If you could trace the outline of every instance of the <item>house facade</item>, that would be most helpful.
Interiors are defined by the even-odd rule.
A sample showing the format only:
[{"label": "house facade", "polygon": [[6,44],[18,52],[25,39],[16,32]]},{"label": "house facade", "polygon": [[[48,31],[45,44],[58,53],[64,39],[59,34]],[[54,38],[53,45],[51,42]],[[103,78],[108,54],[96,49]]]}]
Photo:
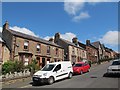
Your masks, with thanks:
[{"label": "house facade", "polygon": [[2,60],[2,41],[0,41],[0,65],[3,61]]},{"label": "house facade", "polygon": [[2,37],[10,51],[10,60],[22,60],[26,66],[27,64],[28,66],[29,62],[30,64],[32,59],[36,59],[38,63],[39,66],[42,67],[47,63],[50,62],[58,61],[62,61],[64,58],[64,49],[60,46],[50,41],[47,41],[37,37],[32,36],[18,32],[14,31],[10,29],[9,30],[9,25],[7,21],[3,26],[3,28]]},{"label": "house facade", "polygon": [[1,37],[0,39],[0,64],[2,64],[8,61],[6,60],[9,60],[10,56],[10,52],[8,48],[7,49],[6,45],[2,39]]},{"label": "house facade", "polygon": [[78,44],[77,38],[74,38],[73,37],[72,42],[65,40],[61,38],[60,37],[60,33],[56,33],[54,38],[54,42],[64,48],[64,59],[67,60],[71,61],[73,63],[80,61],[83,59],[86,59],[87,58],[86,54],[86,50],[83,49],[85,48],[80,47]]},{"label": "house facade", "polygon": [[92,62],[98,62],[98,49],[91,44],[90,41],[91,40],[86,40],[86,47],[87,55],[87,59],[91,61]]},{"label": "house facade", "polygon": [[92,43],[91,44],[98,49],[98,59],[101,60],[104,58],[102,46],[103,45],[99,42],[101,41],[97,41]]},{"label": "house facade", "polygon": [[107,59],[111,58],[111,54],[110,50],[106,47],[105,48],[105,59]]}]

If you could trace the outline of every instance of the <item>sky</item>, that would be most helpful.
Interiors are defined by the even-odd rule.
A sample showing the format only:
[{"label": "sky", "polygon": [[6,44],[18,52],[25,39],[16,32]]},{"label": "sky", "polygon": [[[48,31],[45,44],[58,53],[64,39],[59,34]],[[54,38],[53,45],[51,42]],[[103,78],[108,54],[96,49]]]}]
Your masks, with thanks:
[{"label": "sky", "polygon": [[8,23],[9,21],[10,29],[11,29],[24,33],[38,37],[48,40],[51,36],[52,38],[58,31],[61,35],[61,38],[71,41],[73,37],[77,37],[80,42],[85,43],[87,39],[91,40],[91,42],[99,41],[104,44],[108,47],[114,49],[112,50],[118,51],[118,43],[119,45],[118,38],[118,33],[120,33],[118,30],[118,3],[116,2],[15,2],[3,2],[2,5],[2,25],[0,26],[0,30],[7,19]]}]

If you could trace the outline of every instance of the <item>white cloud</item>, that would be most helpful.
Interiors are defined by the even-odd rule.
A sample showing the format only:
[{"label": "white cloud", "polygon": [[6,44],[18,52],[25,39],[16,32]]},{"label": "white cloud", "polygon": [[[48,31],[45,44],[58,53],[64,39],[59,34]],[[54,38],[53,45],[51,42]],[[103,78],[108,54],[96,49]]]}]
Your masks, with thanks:
[{"label": "white cloud", "polygon": [[[73,33],[69,32],[68,33],[62,34],[60,34],[60,37],[63,39],[70,41],[72,41],[73,38],[77,36]],[[45,40],[49,40],[51,37],[54,38],[54,36],[48,36],[44,37]]]},{"label": "white cloud", "polygon": [[50,38],[54,38],[54,36],[47,36],[42,39],[49,40]]},{"label": "white cloud", "polygon": [[72,16],[73,20],[72,18],[73,22],[75,18],[75,22],[76,20],[79,21],[83,19],[81,18],[85,18],[90,16],[87,12],[86,16],[87,15],[86,17],[84,16],[85,17],[81,16],[82,12],[85,12],[83,11],[85,6],[85,2],[86,2],[91,5],[95,5],[96,3],[105,2],[117,2],[120,0],[64,0],[64,9],[68,14]]},{"label": "white cloud", "polygon": [[120,44],[120,39],[117,38],[119,38],[120,32],[118,31],[108,31],[103,37],[99,39],[102,43],[113,46],[115,46],[119,44]]},{"label": "white cloud", "polygon": [[2,27],[0,27],[0,41],[3,41],[1,37],[2,37]]},{"label": "white cloud", "polygon": [[2,27],[0,27],[0,34],[2,31]]},{"label": "white cloud", "polygon": [[[74,0],[74,2],[70,2],[71,1],[73,0],[65,0],[64,5],[64,9],[68,14],[72,15],[76,15],[78,11],[79,12],[84,6],[84,2],[77,2],[80,0]],[[83,1],[84,1],[85,0],[83,0]],[[68,1],[69,1],[69,2],[68,2]]]},{"label": "white cloud", "polygon": [[77,22],[83,19],[91,18],[90,17],[90,15],[86,12],[82,12],[77,16],[73,17],[73,21]]},{"label": "white cloud", "polygon": [[19,32],[33,36],[38,37],[38,35],[37,35],[33,32],[30,30],[26,28],[22,28],[17,26],[14,26],[9,28],[15,31]]},{"label": "white cloud", "polygon": [[119,2],[119,0],[64,0],[64,2]]},{"label": "white cloud", "polygon": [[61,38],[66,39],[64,40],[72,41],[73,38],[77,36],[73,33],[69,32],[68,33],[62,34],[61,33]]}]

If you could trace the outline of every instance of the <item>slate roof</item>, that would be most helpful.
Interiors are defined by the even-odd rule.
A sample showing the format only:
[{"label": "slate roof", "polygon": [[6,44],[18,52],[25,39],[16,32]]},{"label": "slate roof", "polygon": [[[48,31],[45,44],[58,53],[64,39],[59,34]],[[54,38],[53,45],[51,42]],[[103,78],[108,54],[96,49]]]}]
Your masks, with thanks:
[{"label": "slate roof", "polygon": [[93,48],[98,50],[98,48],[97,48],[92,44],[91,43],[88,45],[86,46],[90,46],[93,47]]},{"label": "slate roof", "polygon": [[25,38],[31,40],[40,42],[45,44],[54,46],[62,48],[62,47],[56,44],[46,40],[42,39],[41,38],[29,35],[19,32],[9,29],[9,30],[11,33],[12,34],[19,37]]},{"label": "slate roof", "polygon": [[99,48],[100,42],[98,41],[91,43],[94,47]]},{"label": "slate roof", "polygon": [[83,48],[86,49],[86,45],[80,42],[77,43]]},{"label": "slate roof", "polygon": [[73,43],[64,39],[60,38],[60,40],[61,40],[69,45],[82,49],[85,49],[80,46],[77,46]]}]

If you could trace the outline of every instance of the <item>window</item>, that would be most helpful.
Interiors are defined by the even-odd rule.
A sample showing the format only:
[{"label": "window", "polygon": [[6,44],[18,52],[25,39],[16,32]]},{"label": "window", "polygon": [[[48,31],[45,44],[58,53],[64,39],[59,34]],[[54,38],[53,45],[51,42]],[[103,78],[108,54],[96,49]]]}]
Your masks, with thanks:
[{"label": "window", "polygon": [[57,71],[61,69],[61,64],[60,64],[56,66],[54,70],[55,71]]},{"label": "window", "polygon": [[50,46],[47,46],[47,54],[50,54]]},{"label": "window", "polygon": [[113,61],[112,65],[120,65],[120,61]]},{"label": "window", "polygon": [[24,50],[28,50],[29,41],[25,41],[24,44]]},{"label": "window", "polygon": [[77,49],[77,54],[79,54],[79,49]]},{"label": "window", "polygon": [[82,67],[82,64],[75,64],[72,66],[77,67]]},{"label": "window", "polygon": [[40,49],[40,44],[37,44],[36,49],[37,52],[41,52],[40,51],[41,47]]},{"label": "window", "polygon": [[60,49],[56,48],[56,55],[59,55],[59,50]]},{"label": "window", "polygon": [[55,64],[48,64],[40,71],[50,71],[54,68]]},{"label": "window", "polygon": [[72,49],[72,54],[75,54],[75,50],[73,46]]}]

